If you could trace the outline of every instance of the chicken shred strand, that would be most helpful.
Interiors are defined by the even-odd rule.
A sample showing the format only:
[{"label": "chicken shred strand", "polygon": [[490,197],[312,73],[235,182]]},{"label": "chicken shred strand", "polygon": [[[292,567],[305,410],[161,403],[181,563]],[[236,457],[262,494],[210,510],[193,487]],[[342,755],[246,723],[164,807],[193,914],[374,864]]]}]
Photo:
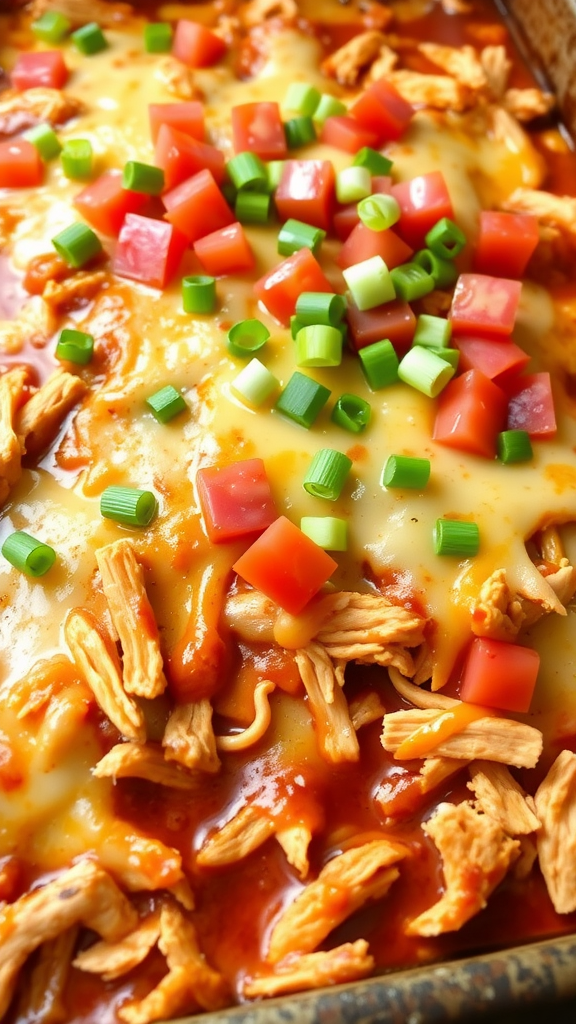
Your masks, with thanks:
[{"label": "chicken shred strand", "polygon": [[538,858],[550,897],[557,913],[570,913],[576,910],[576,753],[564,749],[557,757],[535,795],[536,812],[541,820],[541,828],[537,835]]}]

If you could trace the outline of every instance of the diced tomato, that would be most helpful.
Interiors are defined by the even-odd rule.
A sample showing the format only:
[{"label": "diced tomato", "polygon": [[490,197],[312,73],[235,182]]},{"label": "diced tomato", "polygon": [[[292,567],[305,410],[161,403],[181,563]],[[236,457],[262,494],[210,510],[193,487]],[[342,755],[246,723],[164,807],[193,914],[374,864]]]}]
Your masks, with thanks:
[{"label": "diced tomato", "polygon": [[281,516],[270,526],[234,564],[233,569],[245,580],[291,614],[299,614],[311,598],[316,594],[337,568],[337,562],[285,517]]},{"label": "diced tomato", "polygon": [[454,335],[474,334],[502,337],[510,335],[514,327],[521,291],[521,283],[513,280],[477,274],[461,274],[457,281],[449,314]]},{"label": "diced tomato", "polygon": [[387,175],[376,175],[371,177],[371,184],[372,194],[391,194],[392,184],[392,178]]},{"label": "diced tomato", "polygon": [[416,326],[416,316],[408,303],[397,299],[366,311],[361,311],[351,302],[348,307],[347,318],[350,331],[351,344],[356,351],[375,342],[387,339],[391,342],[398,354],[404,354],[409,347],[413,338]]},{"label": "diced tomato", "polygon": [[392,229],[380,231],[374,231],[360,221],[353,229],[336,257],[337,264],[344,269],[377,255],[383,259],[390,270],[411,259],[413,251]]},{"label": "diced tomato", "polygon": [[200,23],[186,19],[180,19],[176,25],[172,47],[172,54],[190,68],[202,68],[209,67],[217,63],[226,52],[226,44],[222,38]]},{"label": "diced tomato", "polygon": [[538,219],[533,215],[493,211],[482,211],[480,215],[480,230],[473,261],[474,272],[509,278],[522,278],[528,263],[539,241]]},{"label": "diced tomato", "polygon": [[205,139],[204,107],[202,102],[192,100],[173,103],[149,104],[149,120],[152,140],[155,144],[161,125],[166,125],[201,142]]},{"label": "diced tomato", "polygon": [[399,139],[403,134],[414,114],[414,109],[385,78],[381,78],[368,87],[350,109],[351,115],[366,129],[376,135],[379,147],[385,142]]},{"label": "diced tomato", "polygon": [[279,105],[275,102],[256,102],[234,106],[231,111],[232,136],[235,153],[239,153],[248,150],[254,153],[264,160],[284,159],[287,153],[286,140]]},{"label": "diced tomato", "polygon": [[320,140],[326,144],[353,154],[365,146],[374,147],[377,143],[377,135],[365,128],[354,118],[348,115],[334,115],[326,119],[320,133]]},{"label": "diced tomato", "polygon": [[440,171],[434,171],[392,186],[392,194],[397,200],[401,209],[401,217],[395,228],[405,241],[415,249],[423,247],[426,233],[443,217],[454,219],[453,208],[444,178]]},{"label": "diced tomato", "polygon": [[262,459],[256,458],[237,462],[221,467],[211,467],[199,470],[196,479],[201,509],[209,539],[214,543],[221,543],[265,530],[278,516]]},{"label": "diced tomato", "polygon": [[173,188],[201,170],[209,169],[218,185],[225,178],[225,161],[224,154],[214,146],[197,140],[168,125],[161,125],[158,132],[155,149],[154,163],[164,170],[166,191]]},{"label": "diced tomato", "polygon": [[528,354],[512,341],[495,341],[483,338],[467,337],[463,336],[454,339],[453,344],[460,352],[459,370],[463,372],[473,368],[477,369],[504,390],[525,367],[530,359]]},{"label": "diced tomato", "polygon": [[234,222],[235,216],[218,187],[210,170],[204,169],[161,196],[167,211],[166,219],[176,226],[190,241],[195,242],[199,239]]},{"label": "diced tomato", "polygon": [[503,430],[506,417],[507,398],[504,392],[477,369],[472,369],[451,380],[441,393],[438,400],[438,408],[432,437],[443,445],[488,458],[494,458],[496,454],[496,443],[498,433]]},{"label": "diced tomato", "polygon": [[128,213],[120,232],[113,264],[113,271],[120,276],[132,279],[155,288],[163,288],[176,272],[188,243],[186,236],[171,224],[164,221],[144,217],[138,214]]},{"label": "diced tomato", "polygon": [[556,434],[557,428],[550,375],[547,371],[520,376],[511,390],[509,403],[506,429],[517,429],[527,431],[532,438],[551,438]]},{"label": "diced tomato", "polygon": [[21,91],[31,88],[39,87],[61,89],[66,83],[69,73],[60,50],[44,50],[46,51],[25,52],[19,54],[11,74],[11,78],[14,88]]},{"label": "diced tomato", "polygon": [[250,270],[254,267],[255,260],[252,250],[246,237],[241,223],[236,222],[219,229],[197,240],[194,245],[194,250],[204,269],[207,273],[213,276],[235,273],[239,273]]},{"label": "diced tomato", "polygon": [[149,199],[149,196],[122,188],[122,172],[110,169],[86,187],[74,198],[74,204],[88,223],[102,234],[117,236],[128,213],[135,213],[142,209]]},{"label": "diced tomato", "polygon": [[333,292],[332,285],[325,276],[319,264],[312,253],[308,248],[302,248],[267,273],[254,284],[254,291],[257,298],[276,319],[287,326],[291,317],[295,312],[297,298],[303,292]]},{"label": "diced tomato", "polygon": [[44,166],[37,149],[31,142],[22,138],[16,138],[10,140],[0,141],[0,187],[26,187],[38,185],[42,182],[44,171]]},{"label": "diced tomato", "polygon": [[540,662],[539,654],[535,650],[508,642],[481,637],[477,637],[472,641],[463,672],[460,696],[463,701],[512,712],[525,713],[529,710],[535,688]]},{"label": "diced tomato", "polygon": [[292,218],[315,226],[327,231],[331,224],[335,198],[335,172],[332,162],[327,160],[286,160],[281,179],[274,196],[275,205],[280,219],[285,220]]}]

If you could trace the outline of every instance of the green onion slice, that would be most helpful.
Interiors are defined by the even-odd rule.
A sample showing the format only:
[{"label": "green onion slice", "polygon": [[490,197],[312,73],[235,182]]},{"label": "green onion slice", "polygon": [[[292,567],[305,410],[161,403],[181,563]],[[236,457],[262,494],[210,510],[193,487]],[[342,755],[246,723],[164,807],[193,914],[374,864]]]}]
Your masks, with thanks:
[{"label": "green onion slice", "polygon": [[144,194],[157,196],[164,190],[164,171],[158,167],[137,161],[128,161],[124,166],[122,180],[122,188]]},{"label": "green onion slice", "polygon": [[167,423],[186,409],[187,405],[182,395],[173,385],[169,384],[151,395],[146,399],[146,403],[157,420],[162,423]]},{"label": "green onion slice", "polygon": [[336,196],[339,203],[346,204],[363,200],[370,195],[372,188],[371,174],[367,168],[360,166],[356,166],[352,165],[339,171],[336,176]]},{"label": "green onion slice", "polygon": [[72,139],[65,142],[61,154],[61,160],[63,171],[66,177],[72,180],[82,180],[91,176],[93,164],[93,150],[90,141],[86,139]]},{"label": "green onion slice", "polygon": [[341,493],[352,465],[351,459],[343,453],[333,449],[325,448],[318,451],[314,457],[303,482],[304,489],[313,496],[336,502]]},{"label": "green onion slice", "polygon": [[230,389],[233,395],[250,406],[256,408],[262,405],[280,386],[280,382],[255,356],[240,372],[230,384]]},{"label": "green onion slice", "polygon": [[312,252],[316,253],[321,243],[326,236],[326,232],[321,229],[294,219],[288,219],[279,231],[277,249],[279,254],[289,256],[304,247],[310,248]]},{"label": "green onion slice", "polygon": [[434,254],[430,249],[424,249],[414,254],[412,262],[422,267],[434,280],[435,286],[440,289],[449,287],[454,284],[459,275],[458,270],[452,260],[443,259]]},{"label": "green onion slice", "polygon": [[451,339],[452,329],[450,320],[435,316],[426,314],[422,314],[418,316],[413,341],[413,345],[421,345],[425,347],[438,348],[442,348],[448,346]]},{"label": "green onion slice", "polygon": [[214,277],[206,275],[192,275],[182,279],[182,298],[184,312],[192,314],[206,314],[214,311],[216,300],[216,283]]},{"label": "green onion slice", "polygon": [[348,109],[344,103],[332,95],[324,93],[320,95],[320,100],[314,113],[314,122],[319,126],[323,125],[327,118],[333,116],[347,115]]},{"label": "green onion slice", "polygon": [[354,394],[344,393],[337,400],[332,411],[331,417],[332,421],[341,427],[353,433],[360,433],[366,428],[370,420],[371,414],[371,408],[368,402],[362,398]]},{"label": "green onion slice", "polygon": [[409,350],[399,363],[398,374],[400,379],[422,393],[433,398],[439,394],[454,375],[455,369],[447,362],[429,349],[421,346],[415,346]]},{"label": "green onion slice", "polygon": [[62,152],[62,146],[50,123],[42,123],[35,126],[24,133],[24,137],[36,147],[43,161],[47,161],[56,157]]},{"label": "green onion slice", "polygon": [[348,546],[347,538],[348,528],[347,520],[335,517],[324,516],[320,517],[301,517],[300,528],[304,534],[314,541],[318,546],[331,551],[346,551]]},{"label": "green onion slice", "polygon": [[425,237],[425,244],[436,256],[442,259],[454,259],[462,250],[466,244],[466,235],[453,221],[446,217],[438,221]]},{"label": "green onion slice", "polygon": [[102,252],[102,245],[98,237],[93,230],[83,223],[78,222],[70,225],[52,239],[52,243],[58,254],[72,267],[79,268],[83,266]]},{"label": "green onion slice", "polygon": [[296,365],[303,367],[334,367],[340,365],[342,360],[342,334],[338,328],[323,324],[316,324],[302,327],[296,337]]},{"label": "green onion slice", "polygon": [[252,189],[262,191],[268,191],[268,176],[264,163],[256,154],[249,151],[243,151],[231,158],[225,166],[229,177],[238,191],[245,189]]},{"label": "green onion slice", "polygon": [[447,519],[439,518],[436,522],[433,532],[434,549],[436,554],[466,558],[473,557],[478,554],[480,543],[480,537],[478,525],[474,522]]},{"label": "green onion slice", "polygon": [[381,256],[377,255],[349,267],[342,272],[356,306],[362,311],[373,308],[395,298],[395,291],[389,269]]},{"label": "green onion slice", "polygon": [[390,340],[386,339],[361,348],[358,353],[363,372],[370,387],[374,391],[398,382],[399,361],[398,357]]},{"label": "green onion slice", "polygon": [[430,351],[446,362],[456,370],[458,369],[460,358],[460,354],[459,350],[447,347],[442,347],[438,348],[429,346],[424,346]]},{"label": "green onion slice", "polygon": [[2,545],[1,553],[11,565],[31,577],[39,577],[45,574],[53,565],[56,559],[56,553],[52,547],[40,541],[23,531],[16,531],[8,536]]},{"label": "green onion slice", "polygon": [[245,358],[260,350],[270,337],[270,331],[262,322],[256,319],[246,319],[233,325],[227,333],[227,346],[230,353],[236,357]]},{"label": "green onion slice", "polygon": [[283,101],[283,108],[302,116],[310,116],[314,115],[320,101],[321,97],[320,91],[308,83],[292,82],[289,86]]},{"label": "green onion slice", "polygon": [[393,226],[399,220],[401,212],[397,200],[391,195],[376,193],[367,197],[359,202],[357,210],[360,219],[365,226],[375,231],[383,231]]},{"label": "green onion slice", "polygon": [[391,488],[414,489],[421,490],[425,488],[429,480],[430,474],[430,459],[397,455],[391,455],[386,462],[381,479],[381,486]]},{"label": "green onion slice", "polygon": [[35,36],[44,42],[55,44],[61,42],[71,29],[71,23],[64,15],[56,11],[45,11],[38,19],[31,24],[31,29]]},{"label": "green onion slice", "polygon": [[511,429],[499,433],[497,446],[498,450],[498,458],[505,464],[528,461],[533,457],[533,451],[530,436],[526,431],[522,430]]},{"label": "green onion slice", "polygon": [[99,25],[94,21],[83,26],[71,34],[71,38],[77,48],[83,55],[90,56],[95,54],[105,49],[108,44],[106,39]]},{"label": "green onion slice", "polygon": [[157,513],[158,505],[156,497],[153,492],[124,486],[111,485],[102,492],[100,503],[100,510],[103,517],[126,525],[147,526],[153,519]]},{"label": "green onion slice", "polygon": [[144,29],[144,48],[147,53],[163,53],[171,51],[173,34],[171,23],[163,22],[148,23]]},{"label": "green onion slice", "polygon": [[92,335],[75,329],[63,329],[60,335],[56,346],[55,353],[56,358],[74,363],[80,365],[86,365],[91,361],[94,349],[94,339]]},{"label": "green onion slice", "polygon": [[290,119],[284,123],[284,129],[287,147],[292,149],[309,144],[316,140],[316,131],[313,119],[308,114]]},{"label": "green onion slice", "polygon": [[276,410],[289,419],[308,429],[312,426],[331,394],[330,390],[321,384],[309,377],[296,371],[292,376],[280,395],[275,405]]},{"label": "green onion slice", "polygon": [[364,147],[355,154],[353,161],[353,165],[366,167],[372,176],[387,176],[393,166],[393,162],[378,151],[368,147]]},{"label": "green onion slice", "polygon": [[245,190],[237,193],[235,204],[235,211],[237,219],[241,223],[256,223],[265,224],[269,220],[271,205],[271,196],[267,193],[261,193]]},{"label": "green onion slice", "polygon": [[339,327],[346,312],[346,302],[343,296],[336,293],[312,292],[302,292],[298,297],[296,303],[296,315],[302,326],[318,324],[323,324],[335,327]]},{"label": "green onion slice", "polygon": [[275,160],[269,161],[266,165],[267,185],[267,190],[270,192],[274,192],[280,183],[284,170],[285,164],[285,160]]},{"label": "green onion slice", "polygon": [[434,290],[435,284],[434,278],[423,269],[419,264],[411,262],[395,267],[391,272],[392,281],[397,295],[406,302],[413,302]]}]

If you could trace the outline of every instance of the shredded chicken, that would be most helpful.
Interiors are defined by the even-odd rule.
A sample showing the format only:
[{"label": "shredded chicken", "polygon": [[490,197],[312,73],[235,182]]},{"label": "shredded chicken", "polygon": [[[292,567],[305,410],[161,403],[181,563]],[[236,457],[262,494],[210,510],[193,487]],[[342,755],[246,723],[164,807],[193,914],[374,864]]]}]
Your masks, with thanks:
[{"label": "shredded chicken", "polygon": [[318,644],[309,644],[306,648],[296,651],[296,661],[307,694],[311,712],[314,720],[319,748],[323,756],[333,763],[359,760],[359,745],[350,716],[346,698],[340,686],[332,663],[324,649]]},{"label": "shredded chicken", "polygon": [[514,877],[521,880],[527,878],[530,874],[538,856],[536,836],[533,834],[519,836],[518,839],[520,846],[520,853],[512,868],[512,873]]},{"label": "shredded chicken", "polygon": [[0,376],[0,489],[5,482],[8,488],[17,482],[21,474],[21,459],[22,451],[20,442],[14,428],[16,413],[25,396],[25,388],[29,378],[27,370],[22,367],[15,367]]},{"label": "shredded chicken", "polygon": [[276,832],[276,838],[286,855],[288,861],[296,870],[302,879],[307,876],[309,869],[308,849],[312,838],[312,834],[309,828],[303,824],[297,824]]},{"label": "shredded chicken", "polygon": [[423,794],[431,792],[444,781],[452,775],[459,771],[465,766],[467,762],[455,758],[439,757],[431,757],[424,760],[419,772],[420,778],[420,789]]},{"label": "shredded chicken", "polygon": [[166,762],[161,749],[155,745],[132,742],[117,744],[97,763],[92,772],[96,778],[111,777],[115,781],[119,778],[139,778],[174,789],[189,790],[198,788],[198,777],[189,772],[179,764]]},{"label": "shredded chicken", "polygon": [[487,82],[488,88],[492,96],[498,100],[502,97],[505,91],[512,65],[507,55],[506,48],[502,45],[491,45],[483,48],[480,54],[480,60]]},{"label": "shredded chicken", "polygon": [[88,387],[81,378],[58,368],[49,376],[45,382],[28,401],[21,410],[16,420],[16,431],[23,439],[26,455],[37,456],[53,441],[64,418],[85,394]]},{"label": "shredded chicken", "polygon": [[377,692],[374,691],[361,695],[350,702],[349,707],[349,711],[354,729],[357,731],[364,726],[383,718],[385,709]]},{"label": "shredded chicken", "polygon": [[15,354],[21,351],[28,344],[38,347],[44,347],[56,329],[56,317],[51,308],[46,304],[41,296],[33,296],[23,306],[15,319],[0,321],[0,353]]},{"label": "shredded chicken", "polygon": [[423,617],[401,606],[394,605],[383,595],[364,594],[344,592],[338,596],[320,627],[315,639],[325,647],[327,653],[334,660],[353,661],[395,666],[406,675],[412,675],[414,666],[411,657],[406,648],[418,647],[423,641],[426,621]]},{"label": "shredded chicken", "polygon": [[532,833],[540,827],[540,822],[535,813],[533,798],[527,795],[505,765],[492,763],[487,761],[474,761],[469,767],[471,780],[467,785],[476,797],[475,806],[480,810],[494,819],[507,834],[513,836]]},{"label": "shredded chicken", "polygon": [[519,121],[528,122],[538,117],[544,116],[554,109],[556,102],[555,97],[552,93],[544,92],[537,88],[526,88],[522,89],[510,88],[504,93],[503,102],[504,108]]},{"label": "shredded chicken", "polygon": [[37,122],[48,122],[53,125],[61,125],[81,112],[83,103],[58,89],[43,87],[36,87],[21,91],[15,90],[5,90],[0,95],[0,137],[22,131]]},{"label": "shredded chicken", "polygon": [[576,197],[568,196],[558,196],[542,190],[523,188],[518,188],[511,194],[503,205],[503,208],[512,212],[530,213],[536,216],[541,224],[558,228],[566,233],[576,235]]},{"label": "shredded chicken", "polygon": [[386,44],[386,38],[380,31],[369,30],[354,36],[351,40],[335,51],[322,63],[321,68],[324,74],[335,78],[341,85],[348,86],[356,85],[362,73],[378,56],[382,47]]},{"label": "shredded chicken", "polygon": [[193,68],[189,68],[174,57],[166,56],[158,61],[155,67],[154,74],[155,78],[166,87],[167,91],[181,100],[197,99],[202,100],[204,96],[201,90],[196,86]]},{"label": "shredded chicken", "polygon": [[32,14],[34,18],[39,18],[45,11],[55,11],[64,15],[75,28],[91,21],[96,21],[103,27],[112,27],[129,19],[135,13],[132,4],[110,0],[34,0],[32,7]]},{"label": "shredded chicken", "polygon": [[383,44],[380,48],[378,55],[372,64],[366,78],[366,83],[371,83],[388,76],[393,69],[397,66],[399,58],[397,53],[388,44]]},{"label": "shredded chicken", "polygon": [[276,830],[275,821],[259,807],[251,804],[245,806],[232,818],[205,841],[197,856],[197,863],[201,866],[220,866],[237,862],[247,856],[265,842]]},{"label": "shredded chicken", "polygon": [[270,643],[274,641],[274,627],[279,611],[278,606],[258,590],[250,590],[232,594],[227,597],[224,609],[224,620],[227,627],[248,642],[263,642]]},{"label": "shredded chicken", "polygon": [[78,926],[72,926],[53,939],[42,944],[36,961],[18,1007],[18,1018],[27,1020],[31,1024],[60,1024],[67,1019],[68,1014],[64,999],[65,988],[79,931]]},{"label": "shredded chicken", "polygon": [[495,570],[482,586],[472,610],[472,630],[479,636],[487,636],[494,639],[513,640],[521,628],[533,624],[543,615],[552,612],[565,614],[564,607],[572,597],[576,589],[576,568],[570,565],[567,558],[562,558],[556,572],[546,575],[543,579],[540,596],[531,596],[525,591],[516,591],[511,588],[507,581],[506,570],[502,569]]},{"label": "shredded chicken", "polygon": [[129,739],[143,744],[146,739],[145,723],[142,712],[123,689],[119,663],[114,646],[100,630],[97,620],[88,610],[76,608],[72,610],[67,617],[64,626],[64,634],[73,658],[93,693],[98,704],[120,733]]},{"label": "shredded chicken", "polygon": [[50,942],[78,923],[95,931],[108,941],[116,942],[136,927],[138,918],[135,910],[106,871],[90,860],[85,860],[78,863],[41,888],[23,896],[14,903],[6,906],[0,912],[0,1018],[5,1014],[12,998],[19,970],[32,952],[46,942]]},{"label": "shredded chicken", "polygon": [[123,975],[142,962],[159,939],[160,933],[160,910],[156,909],[139,921],[136,928],[118,942],[99,941],[77,955],[73,962],[74,967],[88,973],[100,974],[104,981],[111,981]]},{"label": "shredded chicken", "polygon": [[287,908],[276,923],[271,934],[267,956],[268,962],[277,963],[290,953],[311,953],[332,930],[369,900],[382,898],[399,875],[397,868],[392,867],[406,856],[407,848],[382,838],[350,849],[333,858],[322,869],[317,879],[309,884]]},{"label": "shredded chicken", "polygon": [[508,837],[491,817],[478,813],[468,801],[457,805],[441,803],[434,816],[422,825],[424,832],[432,838],[442,857],[445,885],[445,892],[437,903],[409,923],[405,932],[409,935],[433,936],[460,929],[468,920],[485,907],[489,896],[503,878],[513,861],[519,856],[520,843]]},{"label": "shredded chicken", "polygon": [[485,89],[487,85],[487,78],[480,59],[472,46],[466,45],[459,47],[453,47],[430,42],[420,43],[418,48],[430,62],[441,68],[463,85],[473,90],[478,91]]},{"label": "shredded chicken", "polygon": [[424,74],[406,69],[399,69],[391,72],[388,76],[388,80],[398,91],[406,101],[418,107],[430,108],[440,110],[452,110],[458,112],[464,111],[473,105],[475,98],[473,92],[456,79],[443,75]]},{"label": "shredded chicken", "polygon": [[543,825],[537,836],[538,858],[551,900],[557,913],[570,913],[576,910],[576,754],[564,749],[558,756],[535,794],[536,811]]},{"label": "shredded chicken", "polygon": [[247,28],[252,28],[260,25],[268,19],[279,18],[285,26],[296,20],[298,13],[298,8],[296,0],[250,0],[240,8],[240,22]]},{"label": "shredded chicken", "polygon": [[494,105],[488,108],[490,123],[491,134],[495,140],[503,144],[511,151],[521,153],[531,146],[529,139],[518,120],[501,105]]},{"label": "shredded chicken", "polygon": [[368,952],[368,943],[364,940],[358,940],[353,943],[346,943],[326,952],[318,952],[302,956],[292,955],[276,966],[274,974],[250,979],[244,985],[244,995],[250,998],[269,997],[357,980],[368,976],[374,968],[374,959]]},{"label": "shredded chicken", "polygon": [[[467,723],[461,731],[448,737],[426,752],[428,756],[444,756],[452,758],[469,760],[476,759],[488,760],[519,767],[535,767],[542,751],[543,741],[541,732],[535,728],[510,719],[494,717],[487,717]],[[382,741],[383,748],[393,753],[420,727],[431,724],[441,712],[434,710],[416,709],[385,714]]]},{"label": "shredded chicken", "polygon": [[188,768],[210,773],[218,772],[220,766],[212,724],[213,709],[209,700],[205,698],[195,702],[177,706],[172,712],[167,722],[162,742],[165,752],[165,756],[168,761],[176,761]]},{"label": "shredded chicken", "polygon": [[437,691],[431,692],[421,688],[402,676],[396,669],[390,667],[388,671],[390,680],[398,693],[417,708],[424,709],[447,710],[457,706],[460,702]]},{"label": "shredded chicken", "polygon": [[268,695],[275,689],[275,683],[269,680],[262,680],[256,686],[254,692],[255,716],[252,723],[240,733],[216,737],[216,745],[217,749],[231,752],[245,750],[259,741],[264,735],[271,721],[271,711],[268,699]]},{"label": "shredded chicken", "polygon": [[62,281],[48,280],[42,294],[44,300],[51,308],[58,310],[64,307],[68,308],[75,307],[94,298],[107,280],[108,276],[105,271],[80,271]]}]

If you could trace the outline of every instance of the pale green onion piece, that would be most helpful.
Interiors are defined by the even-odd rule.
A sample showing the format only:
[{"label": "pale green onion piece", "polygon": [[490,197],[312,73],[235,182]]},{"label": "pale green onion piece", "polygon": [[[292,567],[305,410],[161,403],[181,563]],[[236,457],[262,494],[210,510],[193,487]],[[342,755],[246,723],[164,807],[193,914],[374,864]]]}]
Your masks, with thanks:
[{"label": "pale green onion piece", "polygon": [[333,551],[346,551],[348,546],[347,539],[348,526],[347,521],[336,517],[324,516],[320,517],[302,517],[300,524],[301,531],[323,549]]},{"label": "pale green onion piece", "polygon": [[328,117],[344,115],[348,113],[348,109],[344,103],[332,95],[323,93],[314,113],[314,121],[319,126],[323,125]]},{"label": "pale green onion piece", "polygon": [[75,329],[63,329],[59,337],[55,350],[55,358],[67,361],[80,365],[87,365],[92,359],[94,348],[94,339],[92,335]]},{"label": "pale green onion piece", "polygon": [[46,162],[58,156],[62,150],[62,146],[54,130],[50,124],[46,123],[35,125],[35,126],[24,133],[24,137],[35,146],[39,153],[42,160]]},{"label": "pale green onion piece", "polygon": [[296,365],[302,367],[334,367],[340,365],[342,360],[342,336],[339,328],[321,324],[316,324],[303,327],[296,336]]},{"label": "pale green onion piece", "polygon": [[325,231],[312,225],[290,218],[282,226],[278,235],[277,250],[280,255],[288,256],[305,247],[309,248],[315,254],[326,235]]},{"label": "pale green onion piece", "polygon": [[285,165],[285,160],[274,160],[269,162],[266,164],[267,186],[268,191],[273,192],[276,190],[281,181]]},{"label": "pale green onion piece", "polygon": [[388,176],[394,163],[388,158],[376,150],[370,147],[364,147],[355,154],[353,161],[353,165],[366,167],[373,176]]},{"label": "pale green onion piece", "polygon": [[320,91],[308,83],[292,82],[289,86],[283,101],[283,107],[287,110],[303,116],[309,116],[314,115],[320,101],[321,97]]},{"label": "pale green onion piece", "polygon": [[361,200],[358,205],[358,214],[363,224],[372,230],[377,231],[385,230],[393,226],[399,220],[401,212],[400,207],[396,199],[391,195],[376,193]]},{"label": "pale green onion piece", "polygon": [[173,385],[169,384],[157,391],[146,399],[146,403],[157,420],[164,424],[169,422],[182,412],[187,409],[187,405],[182,395]]},{"label": "pale green onion piece", "polygon": [[335,327],[340,325],[346,312],[346,303],[344,297],[336,293],[320,292],[302,292],[298,297],[296,303],[296,317],[302,326],[317,324],[325,324]]},{"label": "pale green onion piece", "polygon": [[454,375],[455,370],[452,366],[429,349],[421,346],[410,348],[400,362],[398,369],[398,375],[400,379],[422,393],[433,398],[439,394]]},{"label": "pale green onion piece", "polygon": [[390,385],[397,382],[399,362],[398,357],[392,344],[387,338],[360,349],[358,353],[363,371],[370,388],[374,391]]},{"label": "pale green onion piece", "polygon": [[237,357],[246,358],[262,348],[270,337],[270,331],[259,319],[247,319],[238,322],[231,327],[227,335],[227,347],[231,354]]},{"label": "pale green onion piece", "polygon": [[346,204],[359,201],[364,199],[370,195],[372,187],[371,174],[367,168],[359,166],[350,166],[339,171],[336,176],[336,196],[339,203]]},{"label": "pale green onion piece", "polygon": [[61,156],[62,169],[66,177],[72,180],[81,180],[90,177],[92,172],[93,156],[92,146],[89,140],[85,139],[72,139],[67,141],[62,149]]},{"label": "pale green onion piece", "polygon": [[56,553],[52,547],[40,541],[23,531],[16,531],[8,536],[2,546],[1,553],[11,565],[27,575],[36,578],[45,574],[54,564],[56,557]]},{"label": "pale green onion piece", "polygon": [[435,285],[434,278],[423,269],[418,263],[409,262],[393,268],[391,275],[397,296],[406,302],[410,303],[419,299],[434,290]]},{"label": "pale green onion piece", "polygon": [[268,177],[264,163],[256,154],[249,151],[244,151],[231,158],[226,165],[227,174],[238,191],[245,189],[253,189],[259,191],[267,191],[268,185]]},{"label": "pale green onion piece", "polygon": [[426,314],[422,314],[418,316],[413,341],[413,345],[420,345],[433,348],[440,348],[448,346],[450,342],[452,332],[451,321],[444,318]]},{"label": "pale green onion piece", "polygon": [[370,258],[343,270],[343,275],[355,303],[359,310],[363,311],[390,301],[395,298],[395,291],[390,272],[382,257],[375,256]]},{"label": "pale green onion piece", "polygon": [[313,496],[336,502],[341,493],[353,462],[343,453],[333,449],[326,448],[318,451],[314,457],[303,482],[304,489]]},{"label": "pale green onion piece", "polygon": [[102,492],[100,502],[101,515],[116,522],[128,525],[148,526],[157,513],[157,500],[153,492],[124,486],[111,485]]},{"label": "pale green onion piece", "polygon": [[280,386],[280,382],[255,356],[240,372],[230,384],[230,389],[233,395],[250,406],[256,408],[262,405]]},{"label": "pale green onion piece", "polygon": [[433,532],[434,549],[436,554],[440,555],[466,558],[473,557],[478,554],[480,543],[479,526],[474,522],[439,518],[436,522]]},{"label": "pale green onion piece", "polygon": [[364,399],[354,394],[344,393],[337,400],[332,411],[331,417],[332,421],[341,427],[353,433],[360,433],[366,428],[370,421],[371,413],[371,407]]},{"label": "pale green onion piece", "polygon": [[36,37],[44,42],[52,44],[59,44],[70,31],[72,26],[69,20],[62,14],[56,11],[51,11],[47,10],[35,21],[30,26],[32,31]]},{"label": "pale green onion piece", "polygon": [[173,34],[172,26],[167,22],[156,22],[145,25],[144,30],[144,48],[147,53],[165,53],[170,51],[172,46]]},{"label": "pale green onion piece", "polygon": [[123,167],[122,186],[124,189],[134,191],[143,194],[158,196],[164,190],[164,172],[161,168],[148,164],[137,161],[128,161]]},{"label": "pale green onion piece", "polygon": [[83,266],[102,252],[102,245],[99,238],[92,229],[82,222],[77,222],[68,226],[52,239],[52,243],[58,254],[72,267],[79,268]]},{"label": "pale green onion piece", "polygon": [[216,304],[216,286],[215,277],[208,275],[193,275],[182,278],[182,298],[184,312],[192,314],[205,314],[213,312]]},{"label": "pale green onion piece", "polygon": [[445,217],[438,221],[425,237],[425,244],[435,255],[443,259],[453,259],[458,256],[466,244],[466,235],[453,221]]},{"label": "pale green onion piece", "polygon": [[380,482],[381,486],[389,488],[412,489],[422,490],[426,487],[430,476],[430,460],[425,458],[412,457],[397,455],[391,455],[388,459],[383,470]]},{"label": "pale green onion piece", "polygon": [[429,346],[424,346],[430,351],[446,362],[456,370],[458,369],[460,358],[460,354],[459,350],[447,347],[436,348]]}]

